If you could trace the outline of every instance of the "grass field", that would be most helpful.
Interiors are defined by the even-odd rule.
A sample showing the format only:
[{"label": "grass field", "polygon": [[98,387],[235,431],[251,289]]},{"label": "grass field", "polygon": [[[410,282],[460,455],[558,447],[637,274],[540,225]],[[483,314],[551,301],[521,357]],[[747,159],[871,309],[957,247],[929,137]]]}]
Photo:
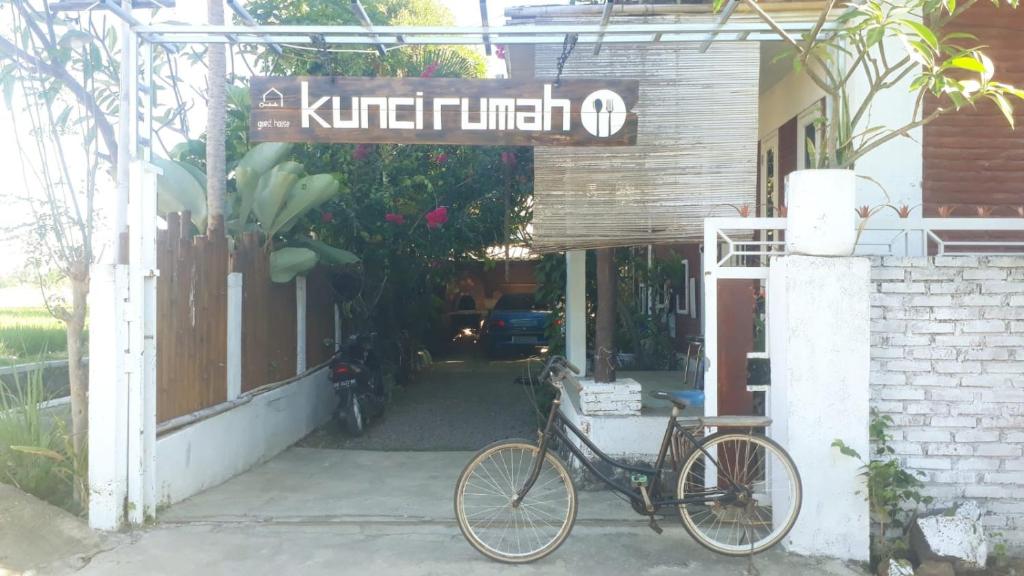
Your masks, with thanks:
[{"label": "grass field", "polygon": [[10,364],[26,362],[41,359],[57,359],[66,357],[66,338],[63,323],[55,319],[43,308],[0,308],[0,364]]}]

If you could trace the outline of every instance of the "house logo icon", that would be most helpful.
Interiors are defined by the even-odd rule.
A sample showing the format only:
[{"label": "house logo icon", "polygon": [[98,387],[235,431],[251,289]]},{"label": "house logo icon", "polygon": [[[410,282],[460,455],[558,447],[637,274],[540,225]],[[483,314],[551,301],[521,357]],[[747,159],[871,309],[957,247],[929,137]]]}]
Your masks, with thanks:
[{"label": "house logo icon", "polygon": [[259,108],[283,108],[283,96],[281,92],[274,88],[271,88],[265,92],[264,92],[258,105]]},{"label": "house logo icon", "polygon": [[628,112],[624,101],[616,92],[606,89],[602,89],[589,94],[583,101],[581,107],[581,122],[583,126],[590,134],[602,138],[609,137],[617,133],[624,126]]}]

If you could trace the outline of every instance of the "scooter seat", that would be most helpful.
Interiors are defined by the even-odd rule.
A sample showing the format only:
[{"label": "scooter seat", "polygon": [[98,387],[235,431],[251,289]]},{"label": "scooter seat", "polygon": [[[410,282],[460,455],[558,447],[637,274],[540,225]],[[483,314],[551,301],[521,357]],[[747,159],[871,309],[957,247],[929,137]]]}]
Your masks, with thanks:
[{"label": "scooter seat", "polygon": [[696,407],[700,407],[704,405],[705,396],[703,391],[699,390],[680,390],[672,391],[656,390],[649,393],[651,397],[662,400],[667,400],[680,409],[685,409],[691,406]]}]

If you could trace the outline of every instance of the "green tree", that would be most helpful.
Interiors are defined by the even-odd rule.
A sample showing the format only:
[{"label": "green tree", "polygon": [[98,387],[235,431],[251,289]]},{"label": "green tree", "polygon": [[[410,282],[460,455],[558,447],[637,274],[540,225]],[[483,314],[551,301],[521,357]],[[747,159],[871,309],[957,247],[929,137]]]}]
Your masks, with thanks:
[{"label": "green tree", "polygon": [[[119,95],[120,57],[114,23],[118,20],[102,11],[91,11],[70,15],[53,11],[45,0],[0,1],[7,27],[0,31],[0,84],[18,142],[26,197],[13,199],[10,186],[2,196],[6,205],[20,201],[29,207],[25,221],[5,231],[25,240],[50,312],[66,325],[72,424],[71,437],[76,459],[83,460],[87,443],[87,389],[85,368],[82,364],[90,269],[98,250],[93,241],[97,218],[93,203],[97,193],[108,191],[118,167],[118,144],[115,124]],[[153,73],[159,87],[180,96],[174,74],[164,73],[174,62],[161,47],[156,47],[157,64]],[[178,97],[175,104],[157,111],[161,130],[184,132],[185,108]],[[71,285],[70,301],[53,288],[65,280]],[[79,489],[80,504],[84,505],[87,494]]]},{"label": "green tree", "polygon": [[[484,58],[469,47],[402,46],[389,49],[382,58],[373,46],[329,47],[322,45],[309,48],[288,48],[282,56],[269,51],[260,51],[260,59],[267,74],[296,74],[399,77],[420,74],[436,62],[437,68],[433,75],[448,77],[481,77],[487,72]],[[307,24],[362,25],[350,3],[324,0],[255,0],[247,5],[255,20],[263,24]],[[380,25],[404,25],[433,26],[454,25],[454,19],[450,11],[435,0],[366,0],[363,5],[372,23]]]},{"label": "green tree", "polygon": [[[296,153],[310,173],[331,173],[347,184],[337,196],[295,226],[332,245],[341,246],[359,255],[363,264],[362,276],[349,278],[354,287],[347,313],[357,322],[386,336],[405,330],[418,338],[426,337],[438,319],[446,284],[465,261],[487,259],[487,247],[525,242],[532,194],[532,151],[528,148],[507,149],[497,148],[418,145],[303,145]],[[486,72],[483,56],[465,47],[405,46],[390,49],[382,57],[374,47],[336,48],[321,45],[308,50],[286,47],[282,56],[268,50],[258,53],[259,64],[267,74],[299,75],[481,77]],[[361,24],[349,4],[320,0],[258,0],[247,6],[257,21],[268,24]],[[450,12],[434,0],[368,0],[363,4],[372,23],[383,25],[451,25],[454,20]]]},{"label": "green tree", "polygon": [[[902,137],[942,116],[987,102],[993,103],[1012,128],[1014,122],[1012,104],[1014,99],[1024,99],[1024,90],[996,80],[994,65],[974,36],[952,30],[958,17],[979,0],[874,0],[845,4],[832,0],[824,2],[814,28],[802,37],[794,37],[754,0],[738,0],[754,12],[786,43],[794,69],[806,74],[827,96],[830,110],[819,122],[824,139],[813,153],[816,166],[823,168],[853,168],[857,160],[891,140]],[[888,90],[900,87],[903,80],[909,80],[909,89],[915,100],[914,112],[900,126],[871,125],[871,109],[877,96]],[[993,4],[1010,9],[1018,8],[1019,0],[992,0]],[[855,100],[850,96],[855,86],[863,88],[864,94]],[[714,10],[721,10],[728,0],[713,0]],[[830,20],[835,26],[834,30],[819,34]]]}]

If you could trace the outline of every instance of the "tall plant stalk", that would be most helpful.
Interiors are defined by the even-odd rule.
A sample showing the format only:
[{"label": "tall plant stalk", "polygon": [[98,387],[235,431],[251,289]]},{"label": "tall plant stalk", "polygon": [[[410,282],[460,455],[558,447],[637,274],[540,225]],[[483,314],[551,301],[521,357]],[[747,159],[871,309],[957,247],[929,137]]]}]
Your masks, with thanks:
[{"label": "tall plant stalk", "polygon": [[[206,158],[207,224],[207,236],[212,237],[224,234],[224,214],[226,203],[226,159],[225,126],[227,82],[226,49],[224,44],[210,44],[207,51],[208,67],[207,79],[208,89]],[[207,4],[209,25],[224,25],[224,7],[223,0],[208,0]]]}]

